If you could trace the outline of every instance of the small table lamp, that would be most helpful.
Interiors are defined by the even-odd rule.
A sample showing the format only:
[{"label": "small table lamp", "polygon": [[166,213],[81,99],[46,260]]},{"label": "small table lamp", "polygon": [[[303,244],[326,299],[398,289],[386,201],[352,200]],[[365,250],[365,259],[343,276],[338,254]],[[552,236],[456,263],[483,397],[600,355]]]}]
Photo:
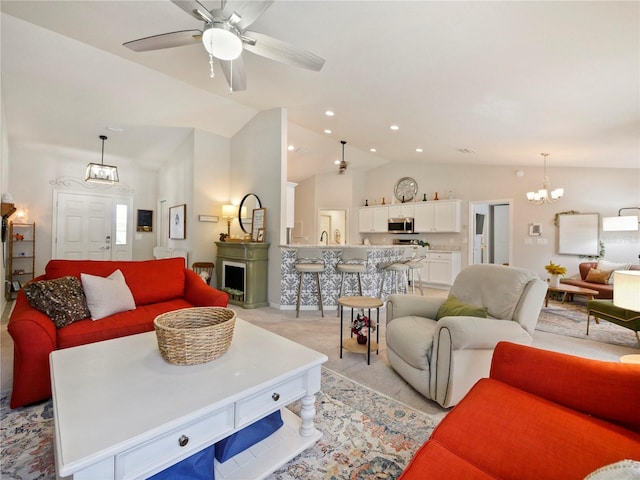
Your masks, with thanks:
[{"label": "small table lamp", "polygon": [[613,302],[615,306],[629,310],[640,312],[640,271],[635,271],[627,270],[625,271],[616,271],[613,273],[614,277],[614,284]]},{"label": "small table lamp", "polygon": [[227,234],[230,238],[230,232],[231,220],[237,216],[238,211],[238,207],[234,205],[222,205],[222,212],[221,216],[227,219]]}]

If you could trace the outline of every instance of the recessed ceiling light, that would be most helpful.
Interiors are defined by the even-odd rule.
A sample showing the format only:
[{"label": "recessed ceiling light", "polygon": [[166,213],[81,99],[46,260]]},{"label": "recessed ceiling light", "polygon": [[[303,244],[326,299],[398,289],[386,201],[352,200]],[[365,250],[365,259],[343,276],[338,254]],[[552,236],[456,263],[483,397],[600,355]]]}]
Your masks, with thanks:
[{"label": "recessed ceiling light", "polygon": [[377,149],[375,148],[370,148],[370,152],[374,152],[373,153],[377,152]]},{"label": "recessed ceiling light", "polygon": [[326,134],[331,134],[332,132],[333,131],[329,129],[325,129],[324,132]]},{"label": "recessed ceiling light", "polygon": [[416,148],[416,152],[418,153],[422,153],[423,151],[423,149],[421,148]]},{"label": "recessed ceiling light", "polygon": [[340,160],[336,160],[335,159],[334,164],[338,165],[342,162]]},{"label": "recessed ceiling light", "polygon": [[295,148],[295,146],[293,145],[289,145],[288,148],[289,151],[293,151]]},{"label": "recessed ceiling light", "polygon": [[391,130],[395,131],[399,130],[399,126],[397,125],[391,125],[390,128]]},{"label": "recessed ceiling light", "polygon": [[336,114],[333,111],[329,110],[328,109],[325,113],[325,115],[329,116],[333,116]]}]

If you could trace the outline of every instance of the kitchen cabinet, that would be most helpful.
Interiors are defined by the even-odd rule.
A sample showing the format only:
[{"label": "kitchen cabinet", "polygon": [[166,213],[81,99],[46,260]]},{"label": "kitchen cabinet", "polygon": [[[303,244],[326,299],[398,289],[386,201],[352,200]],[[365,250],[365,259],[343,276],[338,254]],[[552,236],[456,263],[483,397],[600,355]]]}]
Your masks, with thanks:
[{"label": "kitchen cabinet", "polygon": [[442,200],[415,204],[414,209],[414,229],[416,233],[457,232],[461,231],[461,200]]},{"label": "kitchen cabinet", "polygon": [[385,206],[376,206],[374,207],[364,207],[359,209],[359,232],[364,233],[385,233],[388,231],[389,207]]},{"label": "kitchen cabinet", "polygon": [[8,245],[8,252],[5,296],[8,301],[21,289],[22,284],[34,278],[35,273],[35,223],[26,223],[24,224],[9,222]]},{"label": "kitchen cabinet", "polygon": [[423,262],[423,266],[421,270],[421,275],[423,283],[430,284],[451,286],[461,268],[461,256],[460,252],[428,252]]},{"label": "kitchen cabinet", "polygon": [[410,218],[414,217],[415,213],[414,204],[412,203],[405,203],[403,204],[397,204],[389,206],[389,218]]}]

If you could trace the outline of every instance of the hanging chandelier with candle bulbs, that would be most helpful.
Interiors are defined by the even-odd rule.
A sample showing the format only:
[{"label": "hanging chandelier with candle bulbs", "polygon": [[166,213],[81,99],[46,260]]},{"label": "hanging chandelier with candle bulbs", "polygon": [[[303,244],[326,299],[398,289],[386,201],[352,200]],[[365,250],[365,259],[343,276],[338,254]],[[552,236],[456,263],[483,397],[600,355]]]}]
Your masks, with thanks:
[{"label": "hanging chandelier with candle bulbs", "polygon": [[546,170],[546,165],[547,157],[551,154],[547,153],[540,153],[544,158],[544,172],[542,188],[536,192],[534,191],[527,192],[527,198],[529,202],[534,204],[553,203],[557,202],[564,195],[564,188],[557,188],[552,190]]}]

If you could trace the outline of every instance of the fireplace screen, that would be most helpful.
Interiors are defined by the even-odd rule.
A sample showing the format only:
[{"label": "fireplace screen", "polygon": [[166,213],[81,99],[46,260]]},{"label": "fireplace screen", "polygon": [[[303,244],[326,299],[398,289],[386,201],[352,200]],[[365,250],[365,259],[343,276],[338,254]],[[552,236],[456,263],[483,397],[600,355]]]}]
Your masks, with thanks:
[{"label": "fireplace screen", "polygon": [[234,300],[243,301],[244,297],[246,280],[246,266],[244,263],[223,261],[223,265],[222,290],[229,294]]}]

